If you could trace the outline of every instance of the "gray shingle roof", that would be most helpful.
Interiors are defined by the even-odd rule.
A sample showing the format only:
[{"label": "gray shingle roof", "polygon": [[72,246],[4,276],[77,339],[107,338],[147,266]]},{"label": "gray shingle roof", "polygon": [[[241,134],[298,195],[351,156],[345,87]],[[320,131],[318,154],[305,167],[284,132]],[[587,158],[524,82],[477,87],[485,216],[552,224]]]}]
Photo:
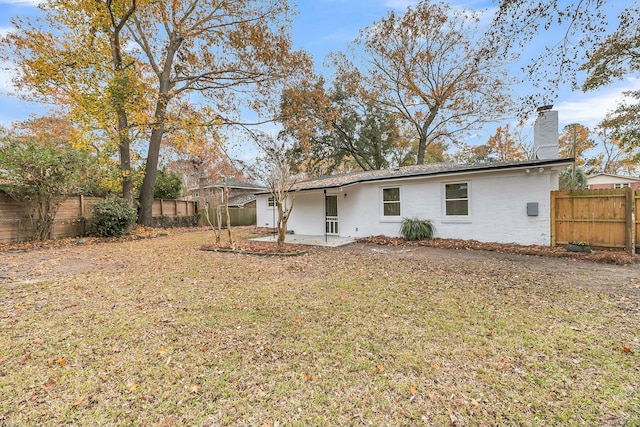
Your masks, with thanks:
[{"label": "gray shingle roof", "polygon": [[228,202],[229,206],[243,206],[248,203],[253,201],[257,199],[255,194],[244,194],[246,195],[235,196],[237,197],[230,198]]},{"label": "gray shingle roof", "polygon": [[508,169],[532,167],[557,166],[572,164],[573,159],[555,159],[551,160],[531,160],[516,162],[500,162],[465,164],[447,163],[433,163],[389,169],[349,173],[318,177],[298,182],[293,189],[300,191],[327,188],[333,188],[365,182],[415,177],[429,176]]}]

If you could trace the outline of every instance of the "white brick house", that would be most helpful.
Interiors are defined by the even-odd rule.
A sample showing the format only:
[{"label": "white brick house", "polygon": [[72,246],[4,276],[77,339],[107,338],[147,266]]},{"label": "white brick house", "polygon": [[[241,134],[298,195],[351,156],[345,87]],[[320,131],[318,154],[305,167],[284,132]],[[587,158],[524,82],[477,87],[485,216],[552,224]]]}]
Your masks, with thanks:
[{"label": "white brick house", "polygon": [[[436,229],[436,237],[507,243],[549,245],[550,241],[550,192],[558,189],[558,172],[572,163],[570,158],[512,163],[468,165],[432,164],[394,169],[346,174],[304,181],[298,184],[294,205],[288,224],[288,229],[302,235],[336,235],[346,237],[363,237],[376,235],[399,236],[400,223],[403,218],[418,218],[431,220]],[[268,194],[260,194],[257,199],[257,226],[274,227],[275,212]]]},{"label": "white brick house", "polygon": [[[542,129],[542,135],[537,135],[534,149],[539,159],[519,162],[468,164],[464,165],[445,163],[419,165],[385,170],[369,171],[322,177],[299,182],[296,187],[294,206],[288,222],[288,229],[296,234],[307,235],[333,235],[356,238],[378,235],[399,236],[402,218],[417,218],[429,220],[435,225],[435,237],[506,243],[550,245],[550,192],[558,189],[558,176],[560,171],[571,164],[573,159],[557,159],[557,111],[546,111],[541,113],[536,128]],[[257,226],[273,227],[277,217],[273,201],[267,193],[257,196]]]}]

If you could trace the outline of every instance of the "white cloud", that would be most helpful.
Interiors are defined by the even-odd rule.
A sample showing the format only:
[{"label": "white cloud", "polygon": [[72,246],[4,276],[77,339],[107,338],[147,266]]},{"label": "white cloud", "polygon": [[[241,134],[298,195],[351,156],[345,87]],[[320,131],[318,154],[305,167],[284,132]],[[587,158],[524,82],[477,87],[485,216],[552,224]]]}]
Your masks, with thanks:
[{"label": "white cloud", "polygon": [[12,79],[15,75],[14,71],[15,64],[8,62],[0,62],[0,92],[6,93],[15,91],[15,88],[13,84]]},{"label": "white cloud", "polygon": [[405,10],[410,6],[414,6],[419,2],[416,0],[388,0],[385,2],[385,6],[395,10],[399,10],[403,11]]},{"label": "white cloud", "polygon": [[47,0],[0,0],[0,4],[7,4],[25,6],[37,6],[45,2]]},{"label": "white cloud", "polygon": [[15,30],[13,27],[0,27],[0,37],[4,37]]},{"label": "white cloud", "polygon": [[631,90],[640,90],[640,78],[629,78],[615,85],[604,88],[596,92],[588,93],[580,93],[573,96],[571,100],[557,103],[554,108],[559,111],[559,119],[562,126],[573,123],[580,123],[592,129],[596,127],[601,120],[605,117],[607,113],[615,109],[624,98],[623,92]]}]

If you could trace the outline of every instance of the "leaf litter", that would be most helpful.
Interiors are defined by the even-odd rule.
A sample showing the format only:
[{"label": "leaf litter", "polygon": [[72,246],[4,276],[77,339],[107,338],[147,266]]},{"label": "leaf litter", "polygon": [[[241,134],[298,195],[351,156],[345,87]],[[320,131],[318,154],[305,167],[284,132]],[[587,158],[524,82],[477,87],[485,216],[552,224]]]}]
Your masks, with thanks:
[{"label": "leaf litter", "polygon": [[[10,273],[18,278],[0,287],[0,424],[19,425],[59,424],[106,425],[356,425],[524,425],[610,425],[639,423],[640,344],[638,334],[638,272],[635,266],[600,265],[572,259],[557,259],[479,251],[359,244],[333,249],[317,248],[294,258],[250,257],[240,254],[199,251],[212,239],[212,233],[200,231],[147,239],[85,245],[80,253],[75,245],[12,254]],[[46,265],[47,257],[61,259],[34,282],[25,267],[35,260]],[[238,229],[239,239],[251,232]],[[67,258],[77,265],[64,267]]]}]

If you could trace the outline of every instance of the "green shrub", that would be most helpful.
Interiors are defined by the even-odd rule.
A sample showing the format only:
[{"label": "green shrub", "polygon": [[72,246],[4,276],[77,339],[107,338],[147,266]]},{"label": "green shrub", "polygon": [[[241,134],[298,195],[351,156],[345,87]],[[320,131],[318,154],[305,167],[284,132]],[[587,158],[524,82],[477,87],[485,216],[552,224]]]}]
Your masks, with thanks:
[{"label": "green shrub", "polygon": [[406,240],[420,240],[432,238],[436,229],[429,220],[423,220],[416,218],[404,218],[401,224],[400,235]]},{"label": "green shrub", "polygon": [[170,200],[177,199],[180,195],[182,184],[180,177],[178,174],[170,170],[164,168],[158,171],[154,192],[154,198]]},{"label": "green shrub", "polygon": [[104,237],[119,236],[127,233],[136,221],[136,210],[128,204],[126,200],[122,198],[114,196],[108,196],[105,200],[96,202],[92,206],[92,223],[97,234]]}]

